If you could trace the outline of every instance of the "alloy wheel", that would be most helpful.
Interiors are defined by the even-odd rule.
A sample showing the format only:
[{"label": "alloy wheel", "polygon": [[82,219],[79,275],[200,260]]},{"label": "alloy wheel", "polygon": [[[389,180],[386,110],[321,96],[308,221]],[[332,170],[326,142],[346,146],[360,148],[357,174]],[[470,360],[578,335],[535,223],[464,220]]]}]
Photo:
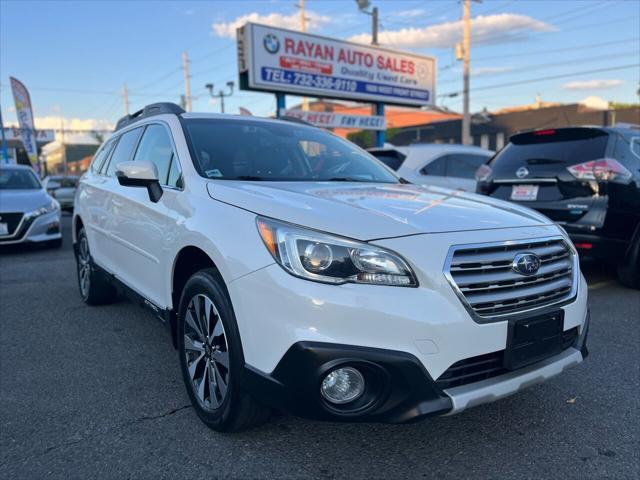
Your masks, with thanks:
[{"label": "alloy wheel", "polygon": [[90,286],[90,276],[91,270],[89,248],[86,236],[81,237],[78,249],[78,266],[79,286],[83,297],[87,298]]},{"label": "alloy wheel", "polygon": [[185,314],[184,331],[184,353],[189,376],[191,381],[191,387],[202,408],[209,410],[215,410],[221,406],[227,394],[230,376],[229,363],[229,353],[225,330],[219,313],[212,300],[204,294],[197,294],[190,300]]}]

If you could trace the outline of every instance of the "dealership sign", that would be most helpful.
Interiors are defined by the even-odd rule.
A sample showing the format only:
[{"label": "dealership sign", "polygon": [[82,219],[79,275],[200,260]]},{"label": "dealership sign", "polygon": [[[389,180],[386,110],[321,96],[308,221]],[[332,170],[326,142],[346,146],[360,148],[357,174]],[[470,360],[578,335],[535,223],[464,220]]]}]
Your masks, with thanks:
[{"label": "dealership sign", "polygon": [[251,23],[238,29],[238,63],[241,80],[241,88],[301,95],[418,106],[433,105],[435,100],[435,78],[436,66],[434,58],[401,52]]},{"label": "dealership sign", "polygon": [[327,128],[352,128],[362,130],[386,130],[386,120],[384,116],[374,116],[339,114],[328,112],[305,111],[299,110],[286,110],[282,109],[280,112],[280,117],[294,117],[317,126]]},{"label": "dealership sign", "polygon": [[[54,141],[55,137],[54,130],[50,129],[40,129],[35,131],[34,130],[35,139],[39,142],[45,143]],[[18,127],[4,127],[5,137],[7,141],[17,140],[21,140],[23,138],[24,134],[23,130]]]}]

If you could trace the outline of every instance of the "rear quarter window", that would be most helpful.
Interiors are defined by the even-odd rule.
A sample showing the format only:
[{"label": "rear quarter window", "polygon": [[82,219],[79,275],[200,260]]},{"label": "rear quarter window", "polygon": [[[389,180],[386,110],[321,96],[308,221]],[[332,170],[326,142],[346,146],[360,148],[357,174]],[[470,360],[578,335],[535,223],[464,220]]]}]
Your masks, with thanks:
[{"label": "rear quarter window", "polygon": [[396,151],[372,151],[371,154],[387,166],[395,171],[399,169],[405,160],[406,156],[400,152]]}]

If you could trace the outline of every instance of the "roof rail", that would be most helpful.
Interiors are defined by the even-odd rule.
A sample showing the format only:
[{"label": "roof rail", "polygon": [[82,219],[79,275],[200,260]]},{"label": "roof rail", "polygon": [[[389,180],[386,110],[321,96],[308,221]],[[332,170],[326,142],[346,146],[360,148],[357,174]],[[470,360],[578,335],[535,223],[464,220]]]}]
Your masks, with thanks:
[{"label": "roof rail", "polygon": [[165,114],[172,114],[179,115],[185,113],[185,110],[176,104],[168,102],[149,104],[142,109],[119,119],[116,125],[115,132],[141,119],[156,115]]}]

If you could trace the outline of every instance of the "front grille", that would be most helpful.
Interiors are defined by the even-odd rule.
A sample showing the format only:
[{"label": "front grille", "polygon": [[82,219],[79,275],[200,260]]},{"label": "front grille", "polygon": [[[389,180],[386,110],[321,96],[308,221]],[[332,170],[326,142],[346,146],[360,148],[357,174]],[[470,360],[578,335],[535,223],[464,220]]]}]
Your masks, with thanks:
[{"label": "front grille", "polygon": [[[505,350],[500,351],[469,358],[456,362],[443,373],[436,381],[437,385],[442,389],[446,389],[464,385],[484,380],[507,373],[509,370],[504,367],[504,360]],[[562,337],[562,351],[574,345],[578,336],[578,327],[574,327],[563,332]]]},{"label": "front grille", "polygon": [[23,213],[19,212],[20,213],[0,213],[0,222],[7,224],[8,231],[8,235],[13,235],[13,234],[20,223],[21,219],[22,219]]},{"label": "front grille", "polygon": [[[480,317],[489,317],[514,313],[556,303],[566,299],[573,293],[574,277],[574,255],[564,240],[555,238],[517,242],[454,247],[445,270],[450,281],[471,309]],[[526,276],[512,270],[512,264],[515,256],[520,253],[535,253],[541,260],[540,269],[534,275]]]}]

